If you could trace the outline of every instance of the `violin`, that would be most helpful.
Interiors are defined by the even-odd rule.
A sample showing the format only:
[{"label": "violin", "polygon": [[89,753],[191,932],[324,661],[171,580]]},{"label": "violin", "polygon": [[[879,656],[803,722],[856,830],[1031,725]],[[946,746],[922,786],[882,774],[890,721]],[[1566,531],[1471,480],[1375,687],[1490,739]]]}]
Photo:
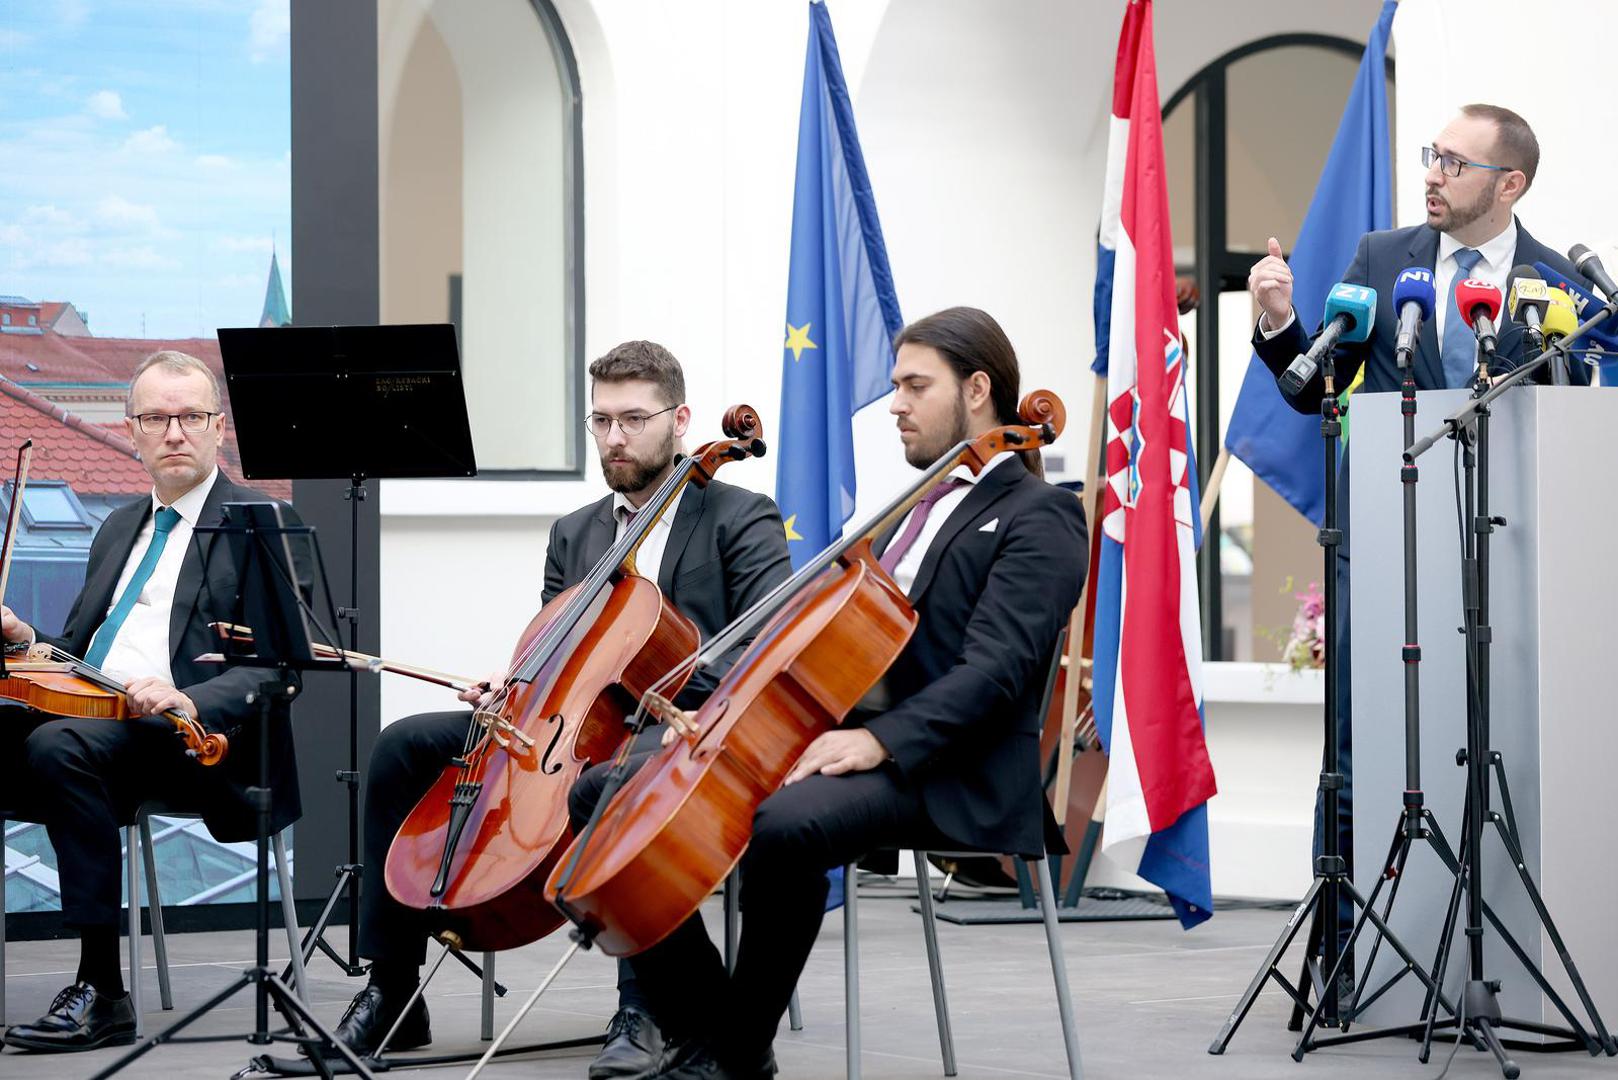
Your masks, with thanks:
[{"label": "violin", "polygon": [[562,916],[542,899],[543,884],[572,838],[566,796],[583,769],[608,758],[626,737],[625,716],[648,689],[676,694],[689,675],[664,678],[701,645],[699,629],[664,598],[655,582],[636,572],[635,553],[687,483],[706,484],[724,463],[763,455],[762,422],[754,409],[740,404],[726,412],[721,425],[727,438],[706,444],[678,463],[609,551],[581,581],[545,604],[519,638],[506,679],[475,712],[465,746],[413,809],[391,843],[385,866],[386,887],[401,904],[430,913],[434,928],[455,932],[468,950],[491,951],[518,947],[543,937],[561,924]]},{"label": "violin", "polygon": [[[121,721],[132,717],[124,685],[98,669],[43,641],[26,648],[6,644],[0,660],[0,699],[56,716]],[[207,767],[220,763],[228,752],[228,738],[222,734],[209,732],[194,718],[178,710],[166,710],[160,716],[170,721],[186,745],[188,755]],[[32,454],[32,440],[26,440],[19,449],[4,537],[0,544],[0,601],[4,598]]]},{"label": "violin", "polygon": [[1018,408],[1022,424],[1001,426],[955,446],[924,472],[920,480],[867,524],[820,554],[704,646],[692,664],[709,665],[751,635],[753,639],[693,718],[691,730],[662,749],[601,807],[546,884],[545,895],[608,955],[633,955],[659,942],[687,919],[739,861],[750,839],[751,824],[760,802],[775,792],[811,741],[840,723],[900,655],[919,620],[903,591],[879,564],[872,545],[960,463],[979,473],[1002,451],[1034,452],[1057,437],[1066,419],[1061,401],[1047,390],[1028,394]]}]

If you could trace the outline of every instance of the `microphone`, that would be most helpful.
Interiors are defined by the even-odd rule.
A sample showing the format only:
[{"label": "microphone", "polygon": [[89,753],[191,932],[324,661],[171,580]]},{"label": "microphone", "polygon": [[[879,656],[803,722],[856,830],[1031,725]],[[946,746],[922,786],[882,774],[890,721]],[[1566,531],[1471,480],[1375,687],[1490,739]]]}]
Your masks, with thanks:
[{"label": "microphone", "polygon": [[1373,327],[1377,297],[1375,289],[1348,283],[1337,283],[1328,293],[1325,310],[1325,327],[1307,353],[1298,356],[1278,380],[1284,394],[1297,395],[1314,376],[1320,361],[1339,341],[1362,342],[1368,339]]},{"label": "microphone", "polygon": [[1393,293],[1393,303],[1399,319],[1395,348],[1396,359],[1400,368],[1408,367],[1418,338],[1422,322],[1433,315],[1436,296],[1432,270],[1419,266],[1405,269],[1397,277]]},{"label": "microphone", "polygon": [[1457,308],[1477,335],[1480,352],[1480,362],[1485,371],[1494,358],[1496,347],[1495,321],[1498,317],[1502,307],[1502,294],[1499,288],[1488,282],[1469,278],[1459,283],[1455,290]]},{"label": "microphone", "polygon": [[1618,297],[1618,286],[1607,272],[1595,252],[1581,244],[1576,244],[1568,251],[1568,257],[1578,271],[1591,281],[1610,301]]}]

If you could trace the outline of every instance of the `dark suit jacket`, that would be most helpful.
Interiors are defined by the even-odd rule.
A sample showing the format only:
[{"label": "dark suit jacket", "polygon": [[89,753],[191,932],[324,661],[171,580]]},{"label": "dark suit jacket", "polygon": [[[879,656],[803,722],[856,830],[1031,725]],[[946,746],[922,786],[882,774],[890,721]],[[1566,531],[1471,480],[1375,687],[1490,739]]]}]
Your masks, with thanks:
[{"label": "dark suit jacket", "polygon": [[[206,558],[208,581],[203,583],[204,556],[212,547],[213,537],[195,534],[181,567],[170,617],[171,669],[175,685],[195,701],[201,722],[211,731],[226,733],[231,741],[226,759],[215,766],[190,765],[197,782],[186,791],[163,795],[173,808],[200,812],[214,837],[227,843],[256,837],[256,822],[245,789],[257,783],[257,732],[252,723],[257,711],[245,698],[264,678],[263,670],[196,663],[194,657],[221,648],[208,623],[232,620],[236,589],[236,573],[224,549]],[[144,496],[110,513],[97,532],[90,550],[85,584],[72,605],[62,637],[45,639],[77,657],[83,655],[113,600],[113,592],[140,532],[151,514],[151,498]],[[281,721],[271,733],[272,830],[284,829],[301,815],[301,806],[291,728]],[[269,501],[267,496],[232,482],[221,471],[200,512],[198,525],[220,525],[226,502]],[[282,506],[289,523],[299,523],[290,507]]]},{"label": "dark suit jacket", "polygon": [[[1368,233],[1361,240],[1353,260],[1341,280],[1377,289],[1378,301],[1373,332],[1366,342],[1339,344],[1335,350],[1337,388],[1347,387],[1363,364],[1366,379],[1360,392],[1397,392],[1402,379],[1393,353],[1399,316],[1391,301],[1397,275],[1410,266],[1435,267],[1440,233],[1426,224],[1407,228]],[[1258,355],[1278,379],[1299,353],[1306,351],[1314,338],[1296,318],[1286,330],[1267,340],[1255,327],[1253,346]],[[1446,385],[1435,327],[1436,317],[1423,322],[1414,361],[1414,375],[1418,390],[1443,389]],[[1519,223],[1514,265],[1544,262],[1588,290],[1591,286],[1564,257],[1535,240]],[[1503,310],[1497,330],[1499,369],[1513,368],[1523,360],[1524,338],[1521,327]],[[1318,414],[1324,387],[1320,372],[1295,395],[1287,395],[1288,402],[1301,413]],[[1574,382],[1589,384],[1588,366],[1581,363],[1572,365]]]},{"label": "dark suit jacket", "polygon": [[[656,582],[667,599],[697,626],[707,641],[792,574],[783,523],[775,503],[768,497],[712,479],[704,486],[688,483],[677,507]],[[543,598],[547,603],[562,591],[583,579],[613,544],[616,532],[611,495],[561,518],[552,526],[547,554]],[[721,662],[695,673],[676,701],[683,708],[694,709],[706,698],[743,648],[738,645]]]},{"label": "dark suit jacket", "polygon": [[905,778],[919,787],[929,815],[946,836],[966,846],[992,851],[1043,854],[1041,781],[1039,766],[1040,703],[1055,643],[1077,600],[1088,568],[1086,524],[1080,500],[1032,475],[1019,458],[999,465],[980,480],[949,516],[928,548],[909,595],[920,617],[915,633],[883,682],[893,706],[875,717],[853,717],[881,740]]}]

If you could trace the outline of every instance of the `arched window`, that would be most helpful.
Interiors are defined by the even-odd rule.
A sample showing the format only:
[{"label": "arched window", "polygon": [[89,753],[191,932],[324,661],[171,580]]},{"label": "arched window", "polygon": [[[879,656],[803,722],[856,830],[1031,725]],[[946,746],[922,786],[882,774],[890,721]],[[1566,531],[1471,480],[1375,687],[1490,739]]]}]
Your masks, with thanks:
[{"label": "arched window", "polygon": [[387,323],[453,321],[457,327],[479,472],[531,476],[576,476],[583,465],[583,239],[580,83],[572,50],[551,0],[378,0],[380,316]]},{"label": "arched window", "polygon": [[[1195,274],[1202,299],[1198,311],[1183,321],[1191,343],[1197,456],[1204,480],[1214,464],[1251,355],[1250,341],[1257,311],[1245,287],[1250,266],[1265,252],[1267,237],[1276,235],[1289,253],[1309,206],[1363,53],[1363,43],[1319,34],[1291,34],[1261,39],[1225,54],[1197,73],[1164,103],[1164,126],[1177,271]],[[1292,594],[1321,579],[1321,560],[1313,526],[1237,461],[1231,461],[1199,563],[1205,649],[1210,660],[1277,660],[1274,636],[1288,633],[1297,604]],[[1391,111],[1393,66],[1387,68]]]}]

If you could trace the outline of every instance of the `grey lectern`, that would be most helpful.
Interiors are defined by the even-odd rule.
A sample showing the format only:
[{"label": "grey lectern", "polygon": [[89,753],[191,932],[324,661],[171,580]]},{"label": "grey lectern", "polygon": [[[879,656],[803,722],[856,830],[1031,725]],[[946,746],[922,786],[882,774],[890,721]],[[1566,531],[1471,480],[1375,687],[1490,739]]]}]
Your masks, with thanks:
[{"label": "grey lectern", "polygon": [[[1605,388],[1517,387],[1495,403],[1490,430],[1490,512],[1508,523],[1493,533],[1491,556],[1491,744],[1503,759],[1527,865],[1599,1010],[1618,1010],[1618,935],[1613,929],[1618,877],[1611,836],[1618,819],[1618,725],[1614,609],[1618,602],[1618,487],[1610,473],[1618,454],[1618,392]],[[1401,817],[1404,776],[1402,485],[1399,394],[1355,395],[1350,418],[1353,791],[1356,886],[1368,893],[1380,872]],[[1453,444],[1443,443],[1421,458],[1418,497],[1421,761],[1426,803],[1452,843],[1460,842],[1466,775],[1455,756],[1466,740],[1466,675],[1462,635],[1462,575]],[[1559,994],[1578,1008],[1576,996],[1497,835],[1490,829],[1483,844],[1483,896]],[[1419,845],[1411,853],[1389,923],[1418,957],[1435,957],[1453,879],[1430,849]],[[1489,971],[1502,981],[1500,1005],[1510,1015],[1555,1024],[1562,1019],[1495,933],[1484,938]],[[1425,991],[1408,977],[1365,1010],[1360,1020],[1375,1025],[1409,1022],[1420,1012]],[[1432,429],[1465,401],[1466,391],[1421,393],[1417,431]],[[1384,948],[1360,984],[1377,985],[1398,970],[1397,958]],[[1452,960],[1444,985],[1448,994],[1465,978],[1464,965]],[[1359,944],[1357,962],[1366,964],[1368,948]]]}]

